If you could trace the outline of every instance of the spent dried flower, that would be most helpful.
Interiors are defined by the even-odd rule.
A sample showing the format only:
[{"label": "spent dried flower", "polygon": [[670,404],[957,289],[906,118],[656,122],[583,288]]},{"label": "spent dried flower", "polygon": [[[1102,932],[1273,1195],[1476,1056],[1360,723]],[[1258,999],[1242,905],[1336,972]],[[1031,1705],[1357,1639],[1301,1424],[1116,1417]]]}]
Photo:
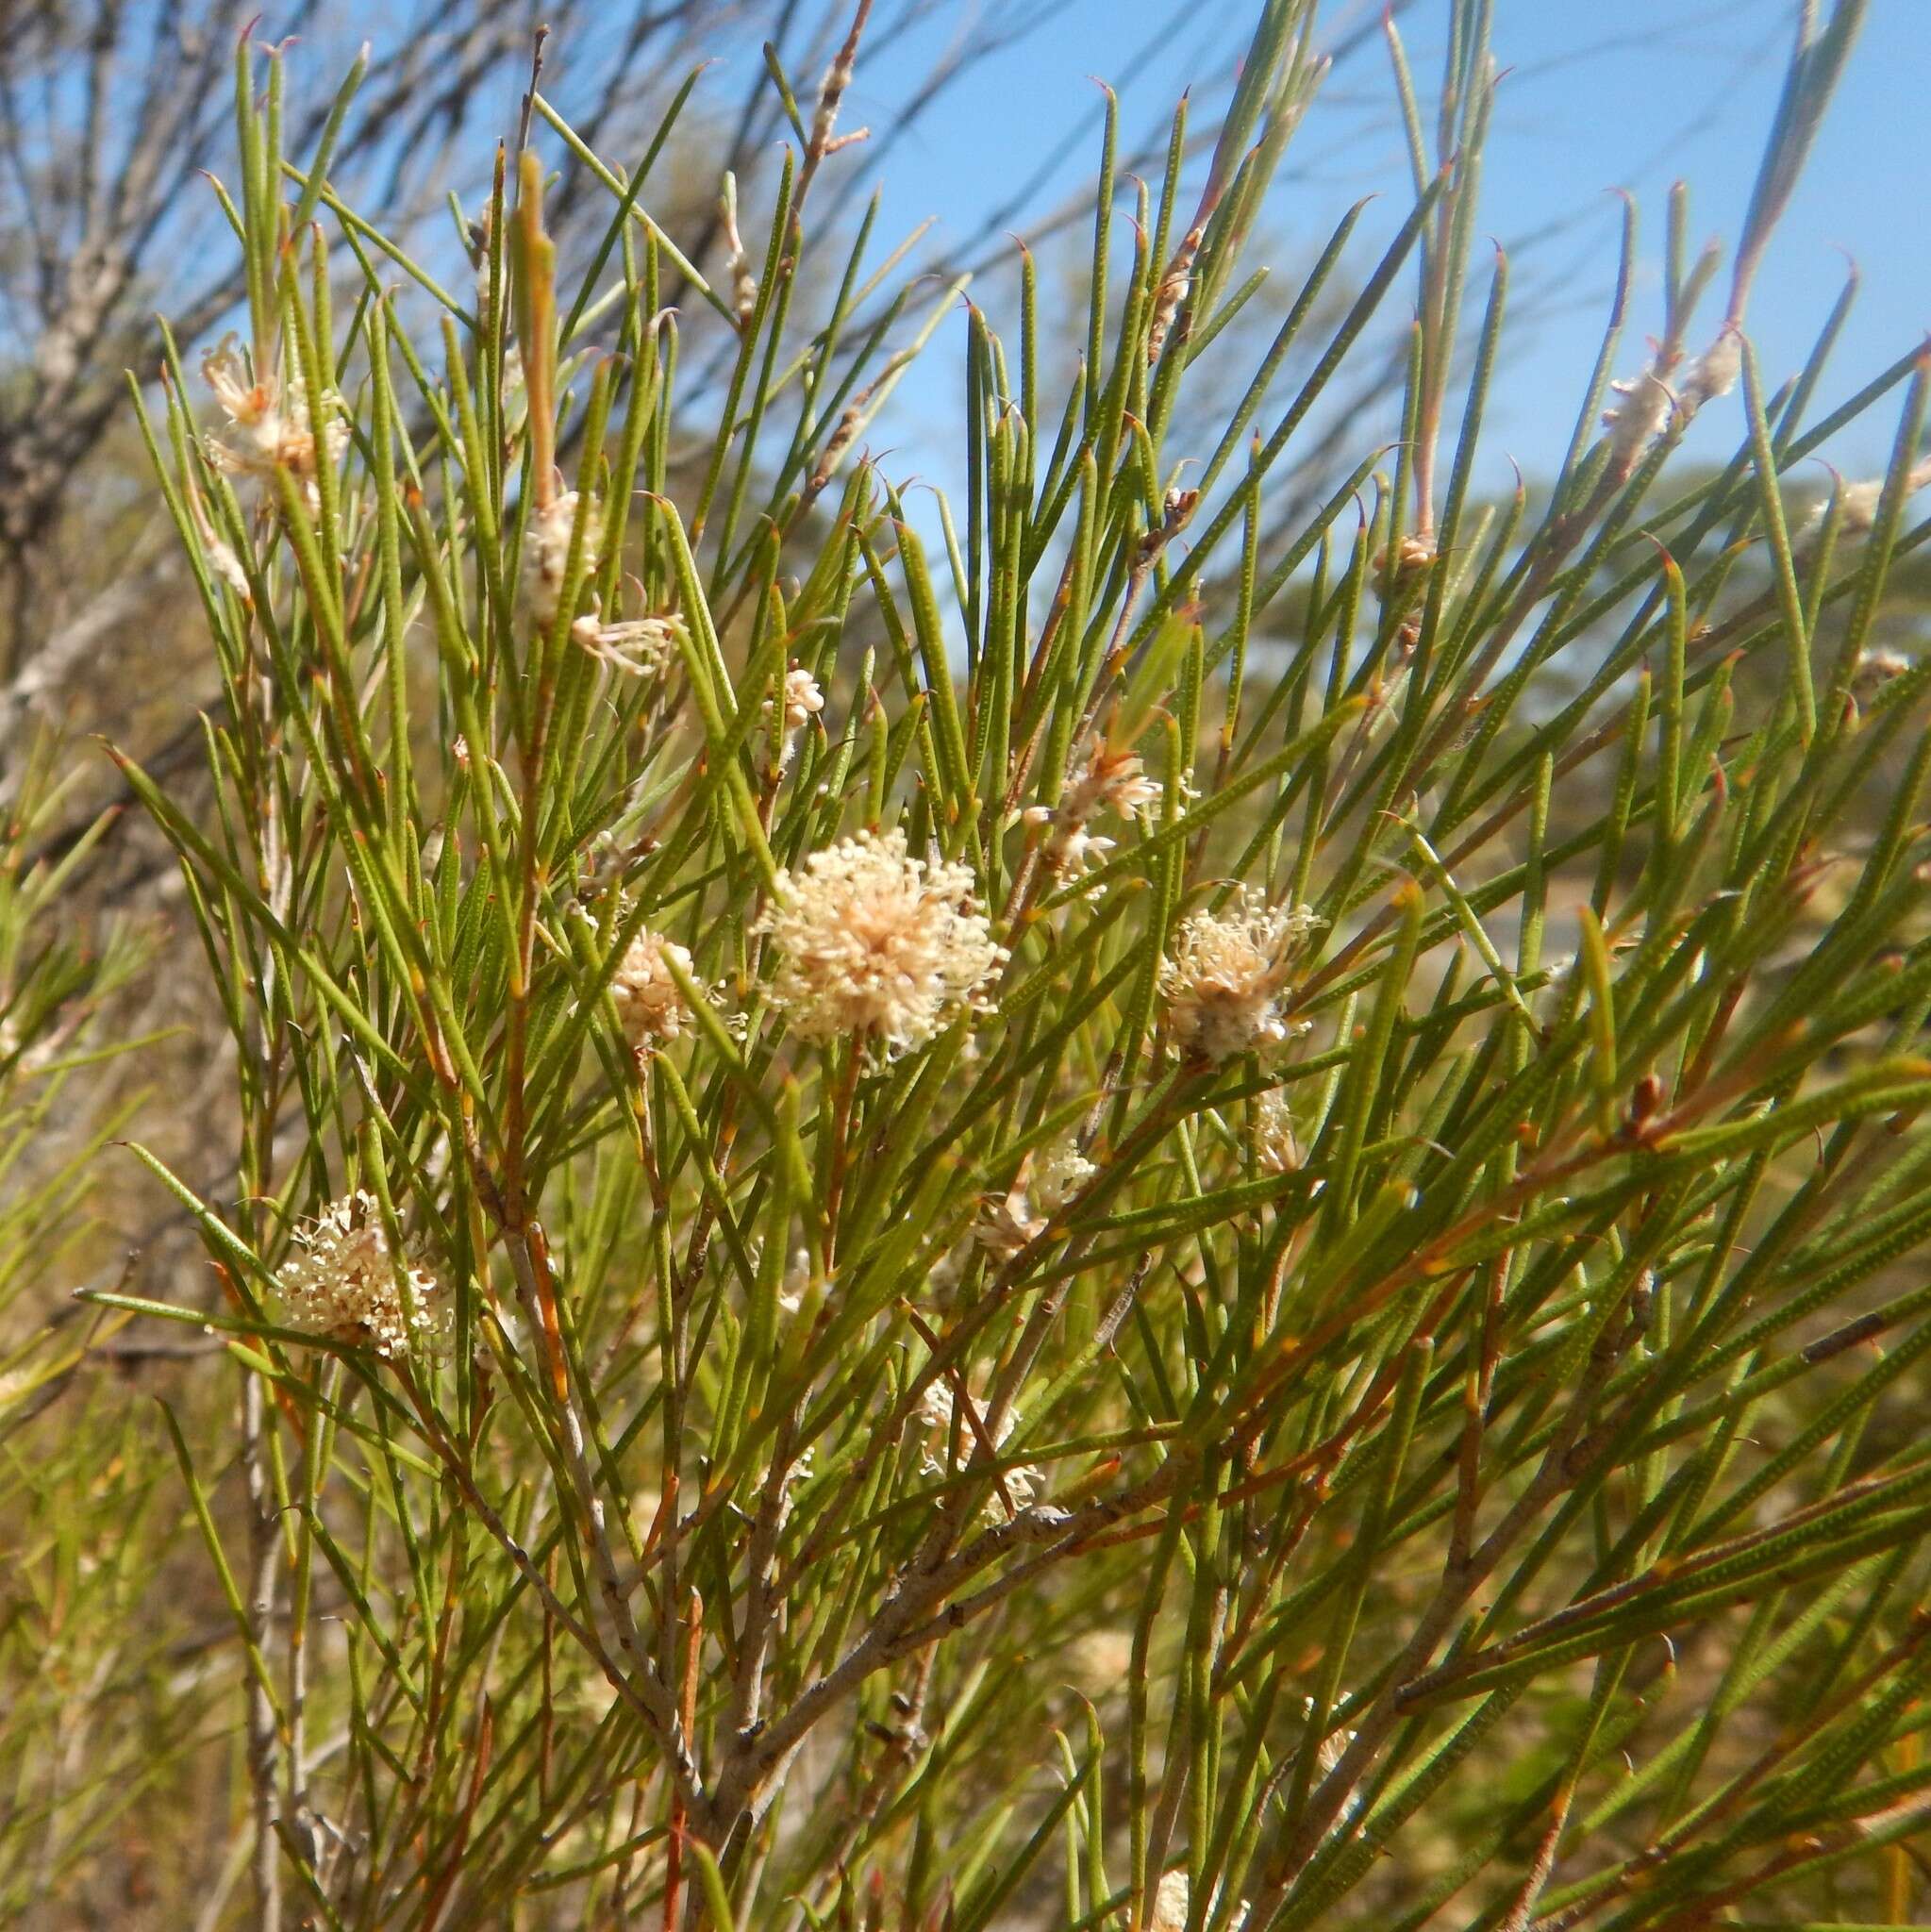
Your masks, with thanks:
[{"label": "spent dried flower", "polygon": [[1015,1187],[1005,1195],[987,1198],[971,1226],[971,1239],[989,1255],[1001,1262],[1010,1260],[1023,1252],[1045,1228],[1045,1220],[1036,1213],[1024,1187]]},{"label": "spent dried flower", "polygon": [[692,1030],[695,1023],[688,1000],[666,960],[674,960],[688,977],[692,972],[692,958],[686,947],[645,929],[631,941],[612,977],[609,990],[626,1040],[635,1051],[648,1052]]},{"label": "spent dried flower", "polygon": [[271,481],[278,471],[287,471],[304,481],[311,508],[318,500],[314,480],[319,463],[339,461],[349,441],[349,425],[341,416],[341,400],[331,390],[312,405],[298,375],[282,381],[253,367],[232,331],[202,358],[202,373],[228,421],[229,435],[206,439],[208,459],[226,473]]},{"label": "spent dried flower", "polygon": [[749,327],[754,319],[759,297],[759,286],[752,271],[739,227],[736,178],[728,170],[724,176],[719,210],[727,264],[733,286],[732,307],[734,319],[741,331]]},{"label": "spent dried flower", "polygon": [[1164,272],[1157,286],[1149,323],[1146,358],[1149,366],[1157,362],[1166,345],[1174,321],[1191,290],[1194,265],[1205,235],[1205,224],[1196,224],[1187,234]]},{"label": "spent dried flower", "polygon": [[276,1275],[277,1291],[293,1326],[346,1343],[368,1346],[386,1360],[407,1357],[413,1347],[439,1347],[448,1336],[453,1303],[444,1283],[417,1257],[393,1250],[376,1200],[359,1189],[327,1206],[310,1224],[294,1232],[295,1249]]},{"label": "spent dried flower", "polygon": [[1174,1039],[1185,1054],[1216,1062],[1281,1043],[1290,1034],[1277,1004],[1292,960],[1309,935],[1323,923],[1307,907],[1271,907],[1251,888],[1243,888],[1224,912],[1199,911],[1183,922],[1159,972],[1159,987]]},{"label": "spent dried flower", "polygon": [[253,595],[248,576],[235,550],[218,535],[199,491],[191,487],[187,492],[188,505],[210,569],[229,586],[243,603],[252,603]]},{"label": "spent dried flower", "polygon": [[1302,1161],[1291,1108],[1285,1091],[1274,1088],[1259,1097],[1255,1109],[1255,1153],[1257,1165],[1267,1173],[1282,1174],[1299,1171]]},{"label": "spent dried flower", "polygon": [[1611,387],[1623,400],[1604,413],[1603,421],[1611,443],[1610,472],[1620,480],[1626,477],[1669,421],[1676,399],[1661,372],[1654,365],[1634,377],[1611,383]]},{"label": "spent dried flower", "polygon": [[912,1048],[932,1039],[957,1010],[974,1004],[985,981],[1006,958],[976,905],[972,873],[960,863],[909,858],[902,828],[881,833],[865,832],[811,854],[799,868],[783,870],[755,930],[774,941],[782,956],[771,987],[771,999],[801,1039],[821,1041],[848,1037],[881,1041],[893,1049]]},{"label": "spent dried flower", "polygon": [[[1174,1870],[1164,1874],[1157,1885],[1147,1932],[1186,1932],[1191,1907],[1190,1880],[1186,1870]],[[1241,1900],[1228,1922],[1230,1932],[1240,1932],[1252,1908],[1247,1901]]]},{"label": "spent dried flower", "polygon": [[807,502],[814,501],[829,483],[843,457],[856,437],[863,416],[862,407],[856,400],[842,412],[813,470],[805,493]]},{"label": "spent dried flower", "polygon": [[836,135],[836,125],[843,98],[854,77],[863,13],[858,14],[821,82],[807,149],[807,171],[817,159],[867,138],[867,129],[858,129],[841,137]]},{"label": "spent dried flower", "polygon": [[1742,366],[1742,336],[1739,330],[1726,326],[1704,353],[1692,362],[1684,373],[1677,387],[1678,407],[1690,416],[1707,402],[1729,394],[1737,385]]},{"label": "spent dried flower", "polygon": [[[531,612],[538,625],[545,628],[556,620],[563,594],[579,500],[576,491],[561,491],[531,511],[522,561],[524,583]],[[581,565],[586,575],[597,565],[602,525],[595,503],[591,504],[586,517]]]},{"label": "spent dried flower", "polygon": [[659,675],[679,653],[679,620],[666,616],[654,616],[605,624],[592,612],[587,612],[573,623],[570,636],[578,646],[610,669],[625,675],[641,677]]},{"label": "spent dried flower", "polygon": [[[1840,486],[1836,496],[1840,508],[1838,525],[1838,537],[1840,541],[1857,541],[1870,535],[1882,501],[1886,478],[1874,477]],[[1931,481],[1931,458],[1923,459],[1906,473],[1903,486],[1906,496],[1916,493]],[[1813,505],[1806,525],[1806,535],[1820,532],[1829,514],[1831,499],[1825,498]]]},{"label": "spent dried flower", "polygon": [[207,545],[207,556],[211,568],[243,602],[252,602],[252,587],[239,557],[230,545],[218,538],[212,538]]},{"label": "spent dried flower", "polygon": [[[490,202],[484,201],[474,217],[462,222],[462,242],[474,274],[477,313],[479,317],[489,317],[492,271],[493,213]],[[498,286],[507,298],[509,269],[506,261],[504,276]]]},{"label": "spent dried flower", "polygon": [[1040,858],[1048,872],[1055,876],[1077,875],[1112,848],[1113,841],[1091,834],[1087,827],[1104,810],[1127,818],[1161,796],[1160,785],[1146,774],[1142,759],[1132,748],[1112,746],[1102,734],[1095,734],[1089,742],[1081,763],[1070,774],[1055,808],[1034,807],[1025,814],[1029,823],[1051,825]]},{"label": "spent dried flower", "polygon": [[795,1457],[785,1469],[779,1480],[775,1517],[777,1529],[782,1530],[788,1522],[792,1508],[795,1491],[812,1476],[814,1450],[808,1445]]}]

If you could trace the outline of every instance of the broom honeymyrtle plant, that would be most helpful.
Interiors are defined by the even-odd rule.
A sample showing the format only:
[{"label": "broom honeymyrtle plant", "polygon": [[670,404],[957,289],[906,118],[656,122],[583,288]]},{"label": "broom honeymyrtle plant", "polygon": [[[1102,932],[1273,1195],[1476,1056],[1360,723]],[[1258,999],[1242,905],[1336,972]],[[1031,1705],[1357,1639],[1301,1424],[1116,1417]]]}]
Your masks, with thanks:
[{"label": "broom honeymyrtle plant", "polygon": [[[1242,315],[1268,185],[1323,76],[1312,0],[1267,0],[1223,119],[1205,140],[1179,110],[1163,175],[1122,192],[1108,124],[1076,368],[1056,382],[1033,259],[1021,257],[1013,336],[966,304],[965,493],[924,541],[866,431],[960,291],[919,295],[811,223],[865,26],[865,0],[815,97],[771,67],[792,129],[761,236],[731,183],[728,285],[707,283],[647,211],[650,169],[596,158],[540,94],[498,164],[474,284],[452,292],[331,191],[330,153],[281,154],[282,59],[237,53],[245,319],[194,375],[172,344],[149,447],[199,586],[223,689],[206,722],[206,806],[121,766],[171,844],[235,1049],[234,1184],[208,1200],[145,1156],[206,1242],[209,1301],[93,1298],[222,1336],[235,1391],[225,1436],[173,1438],[231,1613],[257,1924],[1543,1928],[1907,1921],[1923,1903],[1931,1459],[1914,1425],[1931,1320],[1916,1260],[1931,1229],[1926,666],[1885,654],[1888,580],[1927,535],[1909,520],[1927,370],[1914,353],[1820,414],[1840,302],[1806,366],[1774,384],[1749,345],[1748,291],[1856,31],[1860,5],[1808,6],[1719,317],[1674,194],[1657,314],[1636,288],[1633,208],[1607,336],[1548,497],[1479,495],[1476,453],[1503,348],[1507,263],[1476,245],[1482,146],[1495,86],[1487,0],[1445,0],[1447,63],[1432,124],[1386,27],[1415,197],[1384,254],[1338,297],[1360,208],[1344,213],[1256,359]],[[1397,308],[1409,324],[1399,437],[1361,442],[1314,502],[1279,486],[1331,384]],[[543,213],[545,149],[584,158],[611,197],[579,284],[562,288]],[[1870,410],[1897,423],[1888,475],[1833,490],[1809,524],[1790,474]],[[717,392],[680,404],[672,272],[730,347]],[[1690,419],[1723,408],[1735,456],[1669,481]],[[1254,361],[1226,414],[1189,403],[1194,363]]]}]

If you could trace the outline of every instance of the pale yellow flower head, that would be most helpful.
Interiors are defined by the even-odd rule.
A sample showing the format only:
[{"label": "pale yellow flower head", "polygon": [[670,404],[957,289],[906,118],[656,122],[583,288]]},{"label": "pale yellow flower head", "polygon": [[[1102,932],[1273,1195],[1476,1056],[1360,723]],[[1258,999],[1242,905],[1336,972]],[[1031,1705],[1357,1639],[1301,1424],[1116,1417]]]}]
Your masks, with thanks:
[{"label": "pale yellow flower head", "polygon": [[879,1040],[895,1048],[912,1048],[930,1041],[962,1007],[969,1006],[1006,955],[991,938],[988,918],[976,908],[972,873],[963,864],[910,858],[903,830],[861,834],[810,855],[800,868],[780,873],[774,896],[755,929],[772,940],[781,954],[770,996],[800,1039],[821,1041],[851,1037]]}]

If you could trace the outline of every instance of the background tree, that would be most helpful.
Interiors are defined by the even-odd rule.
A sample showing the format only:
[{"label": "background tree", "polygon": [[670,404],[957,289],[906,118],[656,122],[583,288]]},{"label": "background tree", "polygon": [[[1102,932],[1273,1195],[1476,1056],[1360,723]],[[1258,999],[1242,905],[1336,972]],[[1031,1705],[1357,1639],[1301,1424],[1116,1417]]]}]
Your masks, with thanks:
[{"label": "background tree", "polygon": [[[584,0],[407,0],[400,6],[300,0],[249,18],[223,0],[8,0],[0,13],[0,679],[47,650],[70,663],[111,636],[140,604],[145,551],[108,583],[72,565],[100,530],[92,517],[63,533],[62,520],[99,477],[92,462],[123,416],[123,370],[158,368],[153,311],[162,307],[191,342],[232,311],[239,293],[229,227],[204,174],[232,181],[232,54],[238,31],[302,43],[305,72],[340,71],[362,41],[363,80],[337,123],[328,97],[303,86],[286,103],[290,153],[327,152],[333,186],[404,242],[445,262],[455,250],[428,236],[449,193],[470,206],[488,184],[488,135],[513,133],[541,22],[547,29],[542,87],[593,150],[620,155],[656,120],[691,70],[727,50],[737,57],[702,100],[707,174],[684,191],[705,212],[678,228],[692,264],[710,265],[724,241],[716,187],[727,169],[747,183],[761,175],[786,113],[755,52],[761,43],[804,85],[816,82],[848,25],[848,9],[818,0],[669,0],[620,9]],[[1067,4],[991,0],[945,41],[922,83],[877,131],[846,191],[888,158],[964,72],[1005,52]],[[886,0],[871,9],[870,42],[880,49],[951,13],[953,0]],[[564,153],[553,199],[563,234],[594,183],[577,154]]]}]

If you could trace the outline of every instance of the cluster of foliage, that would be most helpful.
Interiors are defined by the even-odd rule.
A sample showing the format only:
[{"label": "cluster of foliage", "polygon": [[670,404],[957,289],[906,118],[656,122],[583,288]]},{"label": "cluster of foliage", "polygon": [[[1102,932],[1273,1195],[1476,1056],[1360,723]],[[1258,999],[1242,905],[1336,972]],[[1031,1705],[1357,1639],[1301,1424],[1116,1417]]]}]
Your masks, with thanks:
[{"label": "cluster of foliage", "polygon": [[[1360,213],[1345,215],[1224,419],[1182,405],[1261,281],[1241,259],[1271,177],[1321,78],[1308,0],[1269,0],[1200,181],[1184,110],[1120,259],[1108,130],[1079,368],[1052,397],[1029,261],[1013,351],[970,308],[964,509],[920,531],[863,437],[956,290],[919,314],[859,232],[808,324],[799,276],[867,9],[813,97],[771,74],[794,136],[764,235],[713,289],[646,210],[651,164],[607,166],[540,94],[498,171],[473,289],[454,295],[330,188],[332,116],[311,158],[280,153],[282,64],[237,63],[246,340],[171,375],[149,445],[204,600],[224,700],[206,724],[208,810],[122,762],[170,842],[234,1042],[241,1124],[232,1188],[209,1200],[148,1158],[207,1245],[213,1307],[97,1290],[91,1302],[219,1335],[236,1391],[225,1441],[174,1440],[232,1619],[256,1923],[331,1925],[1419,1926],[1447,1907],[1477,1927],[1690,1927],[1732,1907],[1906,1919],[1921,1807],[1931,1465],[1907,1424],[1931,1295],[1890,1275],[1931,1232],[1923,794],[1931,672],[1869,649],[1906,524],[1927,376],[1909,358],[1813,421],[1839,312],[1799,375],[1767,390],[1741,330],[1748,285],[1856,26],[1856,5],[1806,19],[1720,321],[1688,341],[1718,257],[1687,259],[1677,199],[1655,346],[1597,432],[1632,293],[1633,214],[1613,322],[1546,508],[1473,490],[1506,306],[1506,262],[1464,331],[1491,69],[1486,0],[1455,0],[1439,121],[1427,127],[1390,26],[1416,200],[1384,257],[1330,319],[1322,304]],[[1269,479],[1409,270],[1417,278],[1403,439],[1291,519]],[[1891,469],[1793,528],[1782,477],[1862,411],[1904,400]],[[577,289],[558,291],[539,143],[554,138],[609,191],[608,225]],[[692,463],[667,275],[731,326],[736,356]],[[1693,413],[1723,402],[1743,426],[1731,462],[1672,494],[1662,478]]]}]

